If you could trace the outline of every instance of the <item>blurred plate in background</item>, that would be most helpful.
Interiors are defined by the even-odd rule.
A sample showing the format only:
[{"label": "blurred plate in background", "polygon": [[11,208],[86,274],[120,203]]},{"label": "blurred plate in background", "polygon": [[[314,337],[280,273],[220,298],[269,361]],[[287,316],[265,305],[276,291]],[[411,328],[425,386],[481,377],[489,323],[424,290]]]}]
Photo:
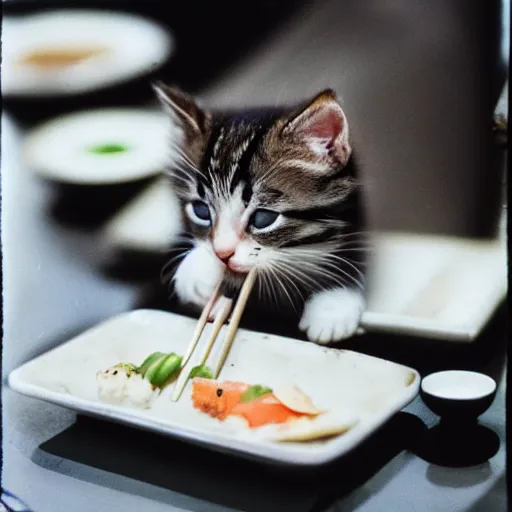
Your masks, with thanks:
[{"label": "blurred plate in background", "polygon": [[3,21],[2,78],[2,91],[4,96],[33,96],[37,97],[71,95],[89,92],[119,83],[150,72],[163,64],[174,50],[174,42],[170,33],[155,23],[139,16],[108,11],[66,10],[57,10],[15,18],[6,17]]},{"label": "blurred plate in background", "polygon": [[168,163],[172,141],[179,137],[181,132],[171,121],[169,116],[156,110],[130,109],[99,109],[94,111],[79,112],[56,118],[37,127],[28,133],[24,143],[23,152],[26,163],[35,172],[51,180],[79,185],[100,185],[122,183],[145,178],[160,173]]},{"label": "blurred plate in background", "polygon": [[132,201],[123,208],[107,223],[102,232],[103,242],[106,246],[116,249],[156,253],[168,251],[172,242],[177,240],[182,231],[182,214],[178,200],[169,182],[164,179],[158,179],[150,185]]}]

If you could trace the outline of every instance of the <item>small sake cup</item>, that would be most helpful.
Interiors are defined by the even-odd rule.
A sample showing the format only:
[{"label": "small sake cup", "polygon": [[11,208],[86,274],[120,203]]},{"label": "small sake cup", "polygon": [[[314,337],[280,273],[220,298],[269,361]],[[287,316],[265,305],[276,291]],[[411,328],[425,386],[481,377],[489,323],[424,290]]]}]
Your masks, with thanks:
[{"label": "small sake cup", "polygon": [[420,390],[420,395],[427,406],[445,422],[467,422],[476,421],[492,404],[496,395],[497,387],[495,380],[484,374],[470,371],[453,370],[433,373],[422,379]]}]

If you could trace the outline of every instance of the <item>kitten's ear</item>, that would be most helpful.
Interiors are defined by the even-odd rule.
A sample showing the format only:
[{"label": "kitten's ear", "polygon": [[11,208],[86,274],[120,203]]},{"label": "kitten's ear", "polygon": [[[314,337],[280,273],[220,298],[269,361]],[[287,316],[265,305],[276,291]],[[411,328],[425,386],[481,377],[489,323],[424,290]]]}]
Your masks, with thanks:
[{"label": "kitten's ear", "polygon": [[328,88],[316,96],[306,106],[294,113],[282,130],[282,134],[286,136],[292,136],[305,142],[314,153],[321,157],[333,156],[341,165],[346,165],[350,157],[352,151],[349,141],[349,129],[346,117],[336,98],[335,92]]},{"label": "kitten's ear", "polygon": [[198,137],[203,137],[206,132],[206,124],[208,115],[199,107],[191,96],[167,85],[160,81],[152,84],[154,91],[167,112],[180,124],[188,141]]}]

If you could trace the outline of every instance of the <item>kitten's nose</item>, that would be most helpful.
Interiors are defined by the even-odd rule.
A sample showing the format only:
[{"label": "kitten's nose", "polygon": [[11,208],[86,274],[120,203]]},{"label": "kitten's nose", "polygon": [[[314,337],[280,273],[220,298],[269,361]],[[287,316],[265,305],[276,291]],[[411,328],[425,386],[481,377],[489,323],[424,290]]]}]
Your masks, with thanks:
[{"label": "kitten's nose", "polygon": [[230,258],[234,255],[235,251],[232,249],[225,249],[221,250],[216,250],[215,252],[217,257],[225,264],[227,264]]}]

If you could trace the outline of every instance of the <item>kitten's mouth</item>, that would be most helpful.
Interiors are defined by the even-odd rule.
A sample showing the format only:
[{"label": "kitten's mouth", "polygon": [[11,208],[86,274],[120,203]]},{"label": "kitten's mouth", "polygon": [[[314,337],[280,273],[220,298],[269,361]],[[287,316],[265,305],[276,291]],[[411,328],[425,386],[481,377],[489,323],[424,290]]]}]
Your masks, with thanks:
[{"label": "kitten's mouth", "polygon": [[239,264],[231,260],[229,260],[227,264],[227,268],[232,272],[236,274],[244,274],[248,273],[251,269],[250,267]]}]

